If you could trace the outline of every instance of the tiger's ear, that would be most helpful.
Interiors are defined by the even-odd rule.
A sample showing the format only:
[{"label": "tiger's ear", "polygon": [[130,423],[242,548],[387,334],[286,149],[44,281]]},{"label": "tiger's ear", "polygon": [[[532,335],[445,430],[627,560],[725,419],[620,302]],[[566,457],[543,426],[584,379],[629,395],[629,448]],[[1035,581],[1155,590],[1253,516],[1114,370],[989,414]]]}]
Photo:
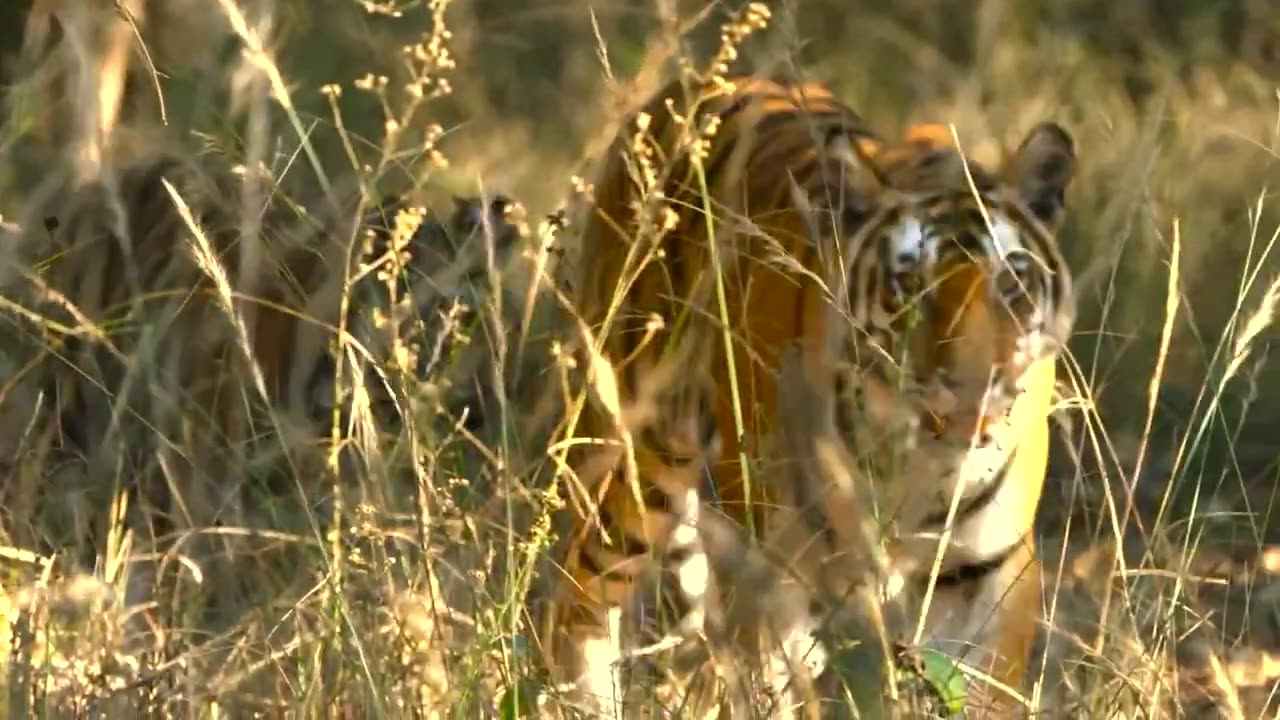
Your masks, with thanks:
[{"label": "tiger's ear", "polygon": [[1009,162],[1008,175],[1016,190],[1033,214],[1050,229],[1056,228],[1062,218],[1065,207],[1065,193],[1074,176],[1076,161],[1073,138],[1065,129],[1055,123],[1047,122],[1035,126],[1023,141]]}]

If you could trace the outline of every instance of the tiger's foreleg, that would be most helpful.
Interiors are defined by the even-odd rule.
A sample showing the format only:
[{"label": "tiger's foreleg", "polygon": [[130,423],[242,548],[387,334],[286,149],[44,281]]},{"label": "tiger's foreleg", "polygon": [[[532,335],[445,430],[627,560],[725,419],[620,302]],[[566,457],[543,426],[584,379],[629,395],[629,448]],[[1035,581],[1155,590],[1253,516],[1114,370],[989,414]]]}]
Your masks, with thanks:
[{"label": "tiger's foreleg", "polygon": [[[557,591],[544,628],[552,679],[583,695],[601,713],[619,710],[621,673],[628,660],[671,645],[702,630],[713,594],[707,559],[698,534],[699,488],[711,462],[719,456],[720,438],[715,416],[715,386],[708,378],[685,379],[676,383],[652,383],[652,412],[638,412],[624,424],[633,449],[634,464],[617,452],[601,452],[577,467],[588,498],[566,507],[570,526]],[[674,632],[633,649],[629,641],[635,622],[653,609],[672,610],[681,617]],[[673,577],[675,588],[666,587],[662,576]],[[602,480],[591,480],[593,464]],[[658,589],[656,604],[648,590]],[[600,425],[590,421],[584,427]]]}]

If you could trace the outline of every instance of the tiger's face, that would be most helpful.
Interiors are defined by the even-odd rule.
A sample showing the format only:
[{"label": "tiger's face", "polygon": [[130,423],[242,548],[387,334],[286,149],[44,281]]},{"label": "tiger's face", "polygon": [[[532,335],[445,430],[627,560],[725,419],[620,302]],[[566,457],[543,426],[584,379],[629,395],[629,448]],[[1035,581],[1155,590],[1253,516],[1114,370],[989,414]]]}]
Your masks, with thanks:
[{"label": "tiger's face", "polygon": [[[518,205],[506,196],[454,198],[453,212],[444,219],[433,218],[399,200],[386,201],[365,216],[360,231],[364,260],[351,275],[346,317],[349,342],[340,344],[344,368],[349,370],[339,414],[344,425],[351,420],[352,402],[363,393],[352,392],[353,385],[363,388],[372,417],[384,426],[398,426],[409,409],[404,402],[423,392],[432,393],[453,411],[460,402],[473,406],[492,381],[481,365],[496,351],[493,323],[486,323],[486,306],[501,289],[493,284],[523,239],[523,229],[515,215]],[[307,413],[318,422],[327,422],[334,412],[336,363],[331,353],[305,379]],[[336,282],[328,292],[318,292],[316,304],[335,305],[341,288]],[[479,423],[480,407],[468,407],[467,426]]]},{"label": "tiger's face", "polygon": [[1075,317],[1070,276],[1055,239],[1075,161],[1072,139],[1061,127],[1047,123],[1034,128],[998,175],[959,156],[939,130],[919,130],[898,145],[855,145],[838,136],[828,142],[827,184],[838,183],[825,209],[812,201],[812,194],[797,199],[818,217],[812,228],[822,242],[836,232],[839,275],[829,282],[836,301],[830,340],[844,367],[837,391],[855,396],[836,408],[859,407],[882,425],[958,448],[987,444],[989,429],[1003,420],[1020,392],[1019,381],[1035,363],[1054,357],[1067,341]]},{"label": "tiger's face", "polygon": [[[872,579],[877,598],[907,601],[883,615],[893,634],[922,629],[925,643],[985,668],[1004,683],[1017,685],[1026,665],[1028,633],[1040,604],[1031,530],[1045,476],[1055,363],[1075,323],[1071,277],[1055,240],[1075,162],[1073,142],[1059,126],[1046,124],[1033,129],[997,174],[968,161],[952,149],[942,130],[917,132],[898,144],[854,143],[836,135],[825,140],[819,166],[827,193],[792,182],[792,198],[810,220],[810,238],[825,254],[821,265],[832,298],[822,330],[825,352],[797,354],[780,369],[782,453],[801,460],[779,492],[783,511],[770,520],[769,540],[816,592],[804,593],[810,609],[797,612],[796,628],[822,626],[860,638],[854,619],[865,610],[843,598]],[[917,624],[914,611],[926,612],[924,625]]]}]

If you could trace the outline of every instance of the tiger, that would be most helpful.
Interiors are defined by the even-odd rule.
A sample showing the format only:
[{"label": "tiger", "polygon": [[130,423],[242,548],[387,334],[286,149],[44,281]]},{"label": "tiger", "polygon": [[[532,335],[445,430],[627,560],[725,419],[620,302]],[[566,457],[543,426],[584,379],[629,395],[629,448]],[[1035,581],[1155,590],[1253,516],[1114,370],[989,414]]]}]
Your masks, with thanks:
[{"label": "tiger", "polygon": [[[907,586],[928,584],[942,531],[951,533],[935,582],[927,636],[959,657],[983,655],[990,678],[1016,688],[1023,677],[1041,600],[1031,528],[1047,470],[1048,418],[1056,382],[1055,363],[1074,326],[1075,303],[1069,270],[1056,240],[1076,162],[1074,140],[1064,127],[1048,120],[1033,127],[995,173],[960,153],[948,127],[918,124],[896,138],[877,133],[823,84],[756,75],[669,82],[631,116],[601,161],[580,232],[573,300],[591,348],[613,365],[618,405],[657,395],[656,410],[632,428],[634,464],[619,463],[592,491],[595,504],[569,503],[573,529],[561,553],[560,590],[547,616],[547,662],[553,677],[590,695],[607,691],[612,679],[590,656],[608,638],[607,615],[625,602],[641,579],[641,558],[671,545],[673,498],[696,496],[764,542],[803,526],[792,561],[837,568],[857,561],[842,513],[879,508],[882,524],[896,517],[894,562]],[[786,428],[778,405],[791,390],[777,375],[787,353],[796,353],[800,378],[817,388],[812,414],[830,419],[844,447],[884,497],[852,501],[778,459],[765,467],[754,462]],[[584,404],[576,432],[583,437],[617,437],[618,414],[595,399]],[[901,440],[892,453],[883,449],[889,435]]]},{"label": "tiger", "polygon": [[[332,439],[343,449],[408,429],[414,416],[470,426],[483,414],[474,379],[453,371],[454,363],[475,374],[478,361],[492,352],[478,331],[466,346],[454,340],[476,317],[497,276],[526,240],[519,204],[506,195],[456,197],[450,213],[428,213],[403,195],[387,195],[363,209],[355,197],[309,212],[283,199],[265,178],[246,196],[249,172],[215,153],[193,154],[156,144],[156,148],[119,160],[116,170],[85,181],[70,170],[33,194],[0,270],[0,338],[26,394],[0,396],[6,423],[0,431],[0,449],[12,463],[31,427],[43,428],[51,451],[84,469],[87,487],[106,493],[125,477],[133,526],[160,536],[177,528],[222,525],[234,518],[243,479],[284,449],[299,476],[322,472]],[[34,544],[76,542],[77,538],[34,538]],[[288,493],[294,485],[278,486],[270,473],[266,485]]]}]

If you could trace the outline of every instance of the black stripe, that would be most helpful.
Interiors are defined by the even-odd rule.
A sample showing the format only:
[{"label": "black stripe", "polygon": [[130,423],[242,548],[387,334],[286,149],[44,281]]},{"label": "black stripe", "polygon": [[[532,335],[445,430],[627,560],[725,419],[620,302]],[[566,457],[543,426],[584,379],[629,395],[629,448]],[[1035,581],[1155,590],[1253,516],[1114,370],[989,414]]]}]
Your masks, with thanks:
[{"label": "black stripe", "polygon": [[597,562],[588,548],[584,547],[578,552],[578,565],[592,575],[604,577],[607,575]]},{"label": "black stripe", "polygon": [[793,92],[799,88],[780,83],[779,92],[757,90],[738,94],[733,101],[716,113],[723,127],[735,116],[759,103],[774,101],[786,104],[787,108],[766,112],[749,128],[744,128],[704,169],[706,177],[715,177],[726,158],[732,154],[743,134],[750,132],[758,137],[766,135],[778,125],[784,125],[800,118],[814,124],[821,138],[829,142],[834,135],[842,132],[861,137],[871,135],[859,127],[862,118],[831,96],[808,97],[802,92]]},{"label": "black stripe", "polygon": [[610,540],[620,547],[615,551],[630,557],[644,555],[649,552],[649,545],[645,541],[632,538],[622,523],[616,522],[611,514],[606,510],[600,508],[599,515],[601,525],[605,530]]},{"label": "black stripe", "polygon": [[[618,570],[605,570],[596,559],[593,552],[594,546],[587,546],[580,549],[578,556],[578,563],[580,567],[595,576],[614,582],[631,582],[631,576]],[[648,551],[632,552],[632,547],[626,547],[621,554],[628,560],[644,555]]]},{"label": "black stripe", "polygon": [[674,450],[671,445],[665,442],[654,427],[650,426],[644,428],[639,434],[639,441],[661,461],[665,464],[672,467],[684,467],[697,460],[699,456],[680,453]]},{"label": "black stripe", "polygon": [[991,559],[979,563],[965,564],[938,575],[935,587],[946,588],[953,588],[962,584],[974,583],[981,580],[990,574],[1000,569],[1021,547],[1025,539],[1021,538],[998,555]]},{"label": "black stripe", "polygon": [[[793,107],[783,111],[775,111],[762,115],[750,128],[744,128],[726,144],[720,150],[704,168],[704,174],[708,179],[716,177],[728,160],[735,155],[735,151],[747,133],[752,133],[751,142],[757,143],[768,139],[768,134],[781,127],[800,119],[816,123],[821,133],[826,126],[825,134],[831,135],[846,130],[841,116],[834,111],[819,113],[808,112],[814,116],[811,120],[805,117],[805,111]],[[736,103],[719,115],[723,126],[731,117],[746,108],[746,103]]]},{"label": "black stripe", "polygon": [[[1008,478],[1010,469],[1017,454],[1016,450],[1009,454],[1004,464],[989,484],[980,492],[962,501],[957,509],[954,525],[958,525],[973,514],[985,508],[994,498],[1004,486]],[[925,526],[942,525],[946,522],[948,510],[944,509],[927,516],[924,520]]]},{"label": "black stripe", "polygon": [[846,444],[852,445],[856,455],[859,450],[856,445],[857,416],[863,412],[862,389],[855,386],[850,393],[846,371],[842,370],[836,370],[835,396],[836,404],[834,416],[834,420],[837,430]]},{"label": "black stripe", "polygon": [[687,545],[673,545],[666,550],[665,559],[669,564],[680,566],[684,565],[692,555],[695,549]]},{"label": "black stripe", "polygon": [[641,497],[647,510],[665,513],[672,513],[673,509],[670,495],[652,483],[646,484],[642,484],[641,493]]},{"label": "black stripe", "polygon": [[[718,177],[732,158],[739,157],[738,149],[745,140],[755,144],[768,140],[771,133],[800,119],[813,124],[821,137],[829,139],[836,134],[843,133],[858,136],[864,135],[848,116],[852,113],[831,98],[823,107],[810,107],[808,102],[798,101],[788,93],[753,92],[739,95],[731,103],[713,113],[720,118],[722,126],[727,125],[736,116],[762,102],[776,101],[787,103],[788,108],[764,112],[750,127],[743,128],[725,142],[719,142],[724,135],[715,137],[716,151],[703,167],[704,176],[709,180]],[[668,194],[678,212],[692,214],[685,219],[691,222],[697,213],[704,211],[696,189],[688,187],[689,180],[686,173],[672,173],[672,181],[677,187],[668,187]],[[669,247],[667,267],[674,293],[682,293],[686,288],[685,247]],[[815,158],[810,158],[810,167],[806,167],[799,175],[817,175]],[[748,160],[757,150],[753,145],[742,160]],[[751,138],[744,138],[750,132]]]}]

